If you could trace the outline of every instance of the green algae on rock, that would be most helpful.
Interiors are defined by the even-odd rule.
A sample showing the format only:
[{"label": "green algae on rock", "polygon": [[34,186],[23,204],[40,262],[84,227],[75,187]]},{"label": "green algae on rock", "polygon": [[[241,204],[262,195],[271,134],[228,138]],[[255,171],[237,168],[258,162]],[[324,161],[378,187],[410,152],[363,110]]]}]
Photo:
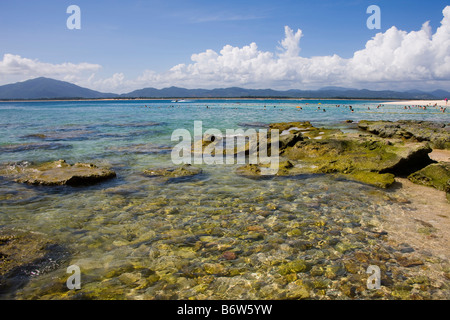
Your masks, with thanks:
[{"label": "green algae on rock", "polygon": [[116,177],[116,173],[110,169],[104,168],[100,168],[93,164],[87,163],[77,163],[73,165],[68,164],[65,160],[57,160],[59,161],[50,162],[39,165],[8,165],[0,171],[0,176],[11,178],[16,182],[34,185],[53,186],[68,185],[73,186],[90,185],[109,179]]},{"label": "green algae on rock", "polygon": [[435,164],[432,164],[408,176],[408,179],[414,183],[427,186],[430,186],[442,191],[446,191],[447,186],[450,179],[450,163],[439,163]]},{"label": "green algae on rock", "polygon": [[163,168],[159,168],[149,169],[144,171],[144,174],[151,177],[158,177],[175,178],[193,176],[197,175],[202,173],[202,169],[194,167],[188,164],[184,164],[184,165],[177,167]]},{"label": "green algae on rock", "polygon": [[6,290],[12,291],[16,290],[22,286],[28,281],[30,277],[51,271],[58,268],[61,262],[65,260],[69,255],[68,251],[58,244],[48,239],[43,235],[38,233],[11,229],[2,228],[0,231],[0,292]]},{"label": "green algae on rock", "polygon": [[358,122],[358,127],[361,129],[384,138],[397,138],[401,139],[421,142],[426,141],[430,142],[434,148],[443,149],[450,149],[450,134],[449,130],[450,126],[448,124],[428,121],[400,120],[395,122],[387,121],[369,121],[363,120]]},{"label": "green algae on rock", "polygon": [[354,180],[363,183],[375,186],[381,188],[385,189],[395,183],[395,177],[393,174],[389,173],[380,174],[380,173],[363,171],[356,172],[344,175],[342,176],[350,180]]},{"label": "green algae on rock", "polygon": [[408,179],[414,183],[427,186],[433,187],[441,191],[445,191],[447,195],[447,198],[450,202],[450,163],[440,162],[442,163],[432,164],[408,176]]},{"label": "green algae on rock", "polygon": [[[346,134],[338,130],[313,127],[310,122],[291,122],[271,124],[269,128],[282,130],[279,140],[280,156],[286,159],[280,163],[279,169],[276,175],[281,176],[288,176],[304,174],[333,174],[347,179],[353,180],[383,188],[391,186],[395,181],[395,175],[409,173],[424,167],[432,162],[428,155],[432,151],[430,147],[424,143],[411,142],[405,143],[398,141],[392,143],[377,137],[369,137],[352,134]],[[237,174],[256,177],[261,175],[261,169],[264,165],[248,164],[237,169]]]}]

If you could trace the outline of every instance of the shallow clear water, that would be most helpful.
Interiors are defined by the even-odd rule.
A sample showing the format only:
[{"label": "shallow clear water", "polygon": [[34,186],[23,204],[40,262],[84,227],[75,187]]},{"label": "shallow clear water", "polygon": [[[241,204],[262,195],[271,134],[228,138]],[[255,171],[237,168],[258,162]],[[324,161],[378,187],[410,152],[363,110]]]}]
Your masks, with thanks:
[{"label": "shallow clear water", "polygon": [[[374,119],[391,120],[407,119],[449,121],[450,117],[433,108],[406,110],[398,106],[383,106],[377,109],[378,102],[365,101],[287,100],[203,100],[184,103],[163,101],[1,102],[0,108],[0,163],[24,161],[40,162],[64,159],[68,162],[88,162],[111,166],[117,173],[116,179],[86,188],[60,187],[31,187],[0,179],[0,226],[38,232],[68,249],[69,257],[51,270],[28,279],[19,290],[3,293],[3,298],[65,298],[226,299],[281,299],[291,297],[295,278],[302,277],[309,281],[324,281],[311,287],[311,297],[339,297],[344,284],[364,285],[363,276],[367,263],[356,264],[353,274],[359,276],[352,280],[346,263],[355,261],[353,254],[358,251],[375,252],[386,250],[386,245],[376,232],[383,208],[392,204],[388,193],[369,186],[321,175],[256,180],[239,177],[234,173],[235,165],[221,166],[202,166],[203,174],[194,178],[169,181],[143,176],[142,171],[151,167],[171,166],[170,147],[176,144],[170,140],[173,129],[184,128],[193,132],[194,121],[203,121],[203,128],[232,129],[244,128],[250,124],[295,121],[311,121],[313,125],[348,129],[342,122],[346,120]],[[82,270],[82,291],[70,291],[65,287],[66,267],[77,264]],[[284,272],[286,264],[298,260],[305,261],[309,266],[307,272]],[[229,250],[235,253],[236,259],[228,260],[222,255]],[[331,274],[335,266],[346,270],[336,275]],[[314,272],[318,267],[328,271],[324,273]],[[355,112],[349,112],[348,105],[353,105]]]}]

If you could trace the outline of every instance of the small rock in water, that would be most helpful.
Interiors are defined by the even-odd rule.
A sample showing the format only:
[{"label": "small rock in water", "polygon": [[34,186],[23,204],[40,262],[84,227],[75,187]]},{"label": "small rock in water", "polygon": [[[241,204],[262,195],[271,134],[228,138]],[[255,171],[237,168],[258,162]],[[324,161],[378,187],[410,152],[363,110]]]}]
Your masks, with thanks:
[{"label": "small rock in water", "polygon": [[23,167],[18,166],[0,171],[0,176],[4,176],[8,178],[12,178],[16,182],[34,185],[42,185],[46,186],[65,185],[75,186],[86,185],[91,185],[107,179],[110,179],[116,177],[116,173],[109,169],[103,168],[99,168],[93,164],[85,163],[77,163],[73,165],[68,164],[64,159],[52,162],[46,163],[40,165]]},{"label": "small rock in water", "polygon": [[152,177],[160,176],[161,177],[174,178],[192,176],[202,173],[202,169],[193,167],[191,165],[187,164],[176,168],[161,168],[145,170],[144,174],[149,176]]},{"label": "small rock in water", "polygon": [[226,260],[233,260],[237,259],[237,255],[233,252],[231,251],[227,251],[222,254],[222,258]]}]

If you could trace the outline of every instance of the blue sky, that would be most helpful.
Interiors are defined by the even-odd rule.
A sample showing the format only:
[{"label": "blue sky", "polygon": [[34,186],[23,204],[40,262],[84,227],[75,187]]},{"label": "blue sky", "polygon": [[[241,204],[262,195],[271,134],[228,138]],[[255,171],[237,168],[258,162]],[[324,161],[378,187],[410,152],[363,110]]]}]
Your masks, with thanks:
[{"label": "blue sky", "polygon": [[[368,41],[378,33],[383,33],[393,26],[407,32],[420,30],[424,22],[429,21],[433,34],[438,28],[443,17],[442,11],[446,5],[446,1],[365,1],[361,0],[269,1],[265,0],[251,1],[191,1],[187,0],[165,1],[147,1],[127,0],[92,1],[76,0],[70,1],[52,0],[28,1],[0,1],[0,58],[7,54],[55,65],[66,63],[88,63],[102,66],[95,73],[95,79],[104,79],[120,73],[127,79],[136,79],[145,69],[161,74],[180,64],[190,64],[192,54],[204,52],[209,49],[218,53],[226,45],[241,48],[255,42],[259,51],[277,53],[285,34],[285,25],[295,31],[302,29],[300,57],[331,56],[335,54],[344,59],[351,59],[355,51],[363,49]],[[67,30],[66,21],[69,16],[66,12],[67,7],[74,4],[81,8],[81,30]],[[367,7],[374,4],[381,8],[381,30],[369,30],[366,26],[366,21],[369,16],[366,12]],[[0,77],[1,84],[21,78],[16,74]],[[301,86],[299,82],[288,87]],[[80,77],[75,82],[84,83]],[[252,86],[258,86],[254,80]]]}]

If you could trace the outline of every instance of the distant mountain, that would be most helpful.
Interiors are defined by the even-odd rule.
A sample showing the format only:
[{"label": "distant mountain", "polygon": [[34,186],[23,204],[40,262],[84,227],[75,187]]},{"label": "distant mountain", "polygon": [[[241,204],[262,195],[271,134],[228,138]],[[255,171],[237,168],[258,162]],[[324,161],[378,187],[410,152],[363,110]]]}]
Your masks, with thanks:
[{"label": "distant mountain", "polygon": [[437,97],[430,93],[419,92],[373,91],[365,89],[360,90],[354,89],[335,87],[328,87],[317,90],[296,90],[278,91],[270,89],[247,89],[236,87],[209,90],[205,89],[190,89],[172,87],[163,89],[147,88],[134,91],[127,94],[120,95],[121,97],[148,98],[232,98],[255,97],[272,97],[295,98],[341,98],[372,99],[436,99]]},{"label": "distant mountain", "polygon": [[187,98],[223,98],[246,97],[260,97],[297,96],[294,94],[290,95],[283,91],[277,91],[269,89],[247,89],[236,87],[212,89],[189,89],[174,87],[161,89],[149,88],[145,88],[121,95],[123,97],[148,98],[174,98],[178,97]]},{"label": "distant mountain", "polygon": [[41,77],[39,78],[33,79],[22,82],[0,86],[0,99],[64,99],[85,98],[92,99],[99,98],[116,97],[116,94],[104,93],[80,87],[71,83],[47,78]]},{"label": "distant mountain", "polygon": [[436,90],[432,92],[431,93],[439,99],[446,99],[446,98],[450,99],[450,92],[443,90]]},{"label": "distant mountain", "polygon": [[354,89],[341,87],[333,86],[326,86],[328,87],[324,87],[318,90],[321,91],[345,91],[352,90]]},{"label": "distant mountain", "polygon": [[67,82],[42,77],[22,82],[0,86],[0,99],[7,100],[48,99],[68,99],[129,98],[257,98],[266,98],[270,97],[283,98],[330,98],[379,99],[439,99],[450,98],[450,93],[444,90],[437,90],[430,93],[417,90],[411,90],[403,92],[384,90],[386,91],[375,91],[364,89],[356,89],[330,86],[322,88],[318,90],[303,90],[293,89],[285,91],[281,91],[270,89],[248,89],[237,87],[210,89],[188,89],[176,87],[171,87],[162,89],[150,88],[146,88],[120,95],[109,93],[103,93],[78,86]]}]

